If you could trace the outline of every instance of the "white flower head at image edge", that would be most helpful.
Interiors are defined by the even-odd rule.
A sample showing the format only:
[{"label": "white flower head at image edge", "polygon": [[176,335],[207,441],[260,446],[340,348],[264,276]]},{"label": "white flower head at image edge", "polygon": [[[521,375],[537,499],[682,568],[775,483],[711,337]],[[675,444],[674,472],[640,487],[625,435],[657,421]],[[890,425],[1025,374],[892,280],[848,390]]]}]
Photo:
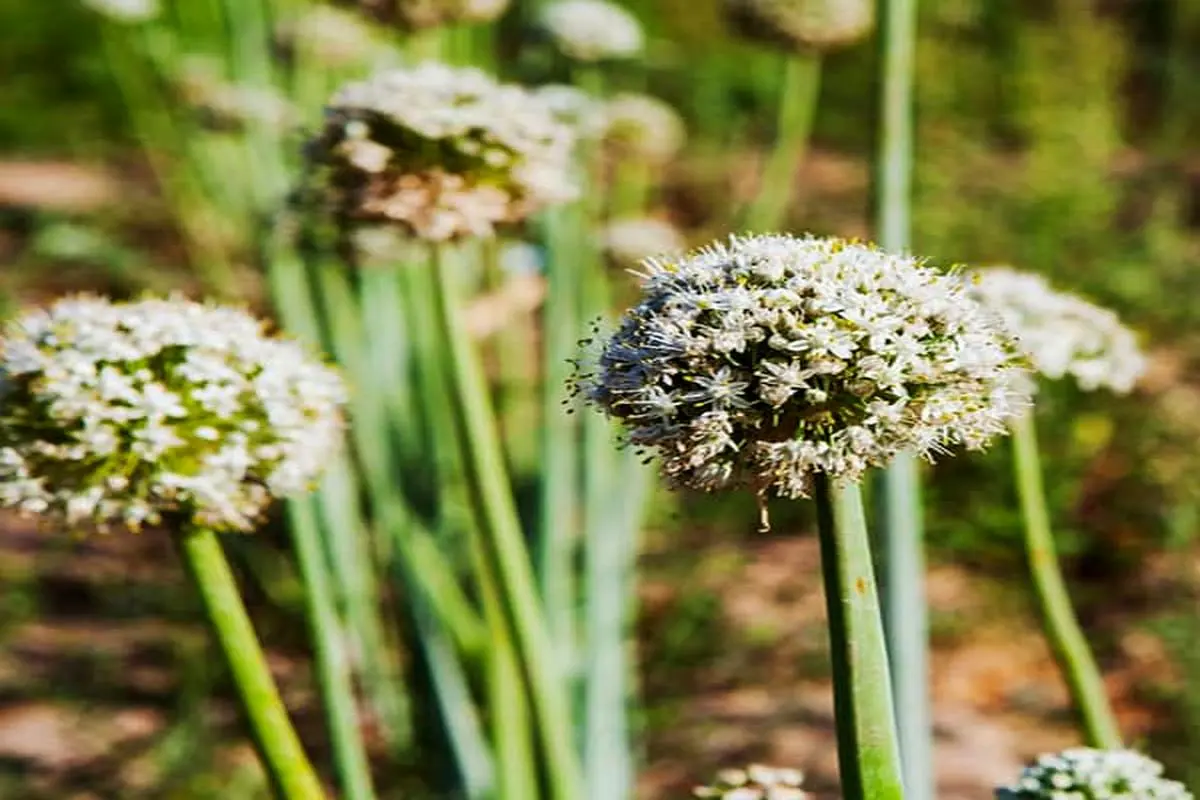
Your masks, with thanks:
[{"label": "white flower head at image edge", "polygon": [[560,51],[569,58],[583,62],[631,58],[639,54],[645,45],[641,24],[629,11],[607,0],[557,0],[541,10],[540,23]]},{"label": "white flower head at image edge", "polygon": [[1073,748],[1058,754],[1044,755],[1025,769],[1013,785],[996,788],[995,800],[1194,800],[1193,796],[1181,783],[1163,778],[1163,765],[1152,759],[1130,750],[1102,750],[1086,748]]},{"label": "white flower head at image edge", "polygon": [[115,21],[125,23],[137,23],[149,21],[158,16],[160,10],[158,0],[83,0],[83,4],[95,11]]},{"label": "white flower head at image edge", "polygon": [[572,199],[577,193],[570,171],[575,138],[573,128],[559,121],[548,104],[520,86],[500,84],[480,70],[427,63],[412,68],[388,70],[342,88],[327,105],[323,133],[309,144],[309,158],[325,168],[322,187],[338,215],[356,221],[386,222],[398,225],[417,238],[433,242],[492,235],[498,225],[518,222],[541,208]]},{"label": "white flower head at image edge", "polygon": [[167,520],[218,530],[252,530],[274,498],[308,491],[341,441],[345,387],[338,375],[295,342],[266,336],[262,323],[240,310],[171,298],[118,303],[87,295],[62,299],[48,308],[28,311],[7,322],[0,337],[0,506],[62,519],[67,525],[104,528],[117,523],[133,529]]},{"label": "white flower head at image edge", "polygon": [[711,800],[808,800],[811,796],[801,788],[804,780],[804,773],[795,769],[770,767],[756,764],[743,769],[726,769],[718,772],[714,784],[696,787],[693,791],[693,797]]},{"label": "white flower head at image edge", "polygon": [[623,424],[630,445],[657,455],[668,484],[707,491],[736,488],[793,498],[807,495],[817,473],[839,481],[856,481],[868,468],[885,465],[902,450],[929,456],[954,446],[981,448],[1029,405],[1015,345],[992,316],[970,300],[960,279],[924,265],[920,260],[837,239],[765,235],[732,238],[679,258],[650,259],[643,265],[642,301],[625,315],[614,334],[598,343],[600,353],[580,361],[573,383],[583,399]]},{"label": "white flower head at image edge", "polygon": [[1073,295],[1057,291],[1041,276],[1004,267],[992,267],[975,270],[966,274],[969,291],[978,302],[998,315],[1013,335],[1037,372],[1051,379],[1073,377],[1082,389],[1091,391],[1102,387],[1121,394],[1129,392],[1145,370],[1146,362],[1133,333],[1123,325],[1116,314]]}]

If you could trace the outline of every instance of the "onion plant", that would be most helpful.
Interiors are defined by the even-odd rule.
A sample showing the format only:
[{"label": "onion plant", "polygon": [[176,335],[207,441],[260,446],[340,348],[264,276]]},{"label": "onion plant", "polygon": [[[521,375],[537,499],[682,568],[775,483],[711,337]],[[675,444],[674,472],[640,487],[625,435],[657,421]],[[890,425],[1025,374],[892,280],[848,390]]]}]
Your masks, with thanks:
[{"label": "onion plant", "polygon": [[816,501],[831,648],[839,763],[844,798],[902,798],[903,792],[885,645],[871,556],[858,485],[864,472],[910,450],[924,454],[951,445],[978,447],[1000,432],[1023,402],[1013,345],[986,312],[968,299],[960,282],[910,258],[838,240],[765,235],[731,239],[684,256],[648,260],[643,266],[643,297],[572,379],[583,398],[623,426],[630,446],[657,455],[662,473],[671,487],[707,491],[745,489],[759,496],[811,497]]},{"label": "onion plant", "polygon": [[[324,797],[323,790],[293,728],[267,665],[217,533],[253,530],[274,498],[303,492],[311,486],[340,442],[344,390],[340,377],[293,342],[266,337],[262,324],[242,311],[174,299],[115,304],[98,298],[77,296],[22,315],[5,327],[0,355],[0,505],[49,516],[71,527],[162,526],[174,537],[229,668],[263,766],[278,796],[298,800]],[[329,623],[328,595],[311,595],[309,610],[318,631]],[[310,565],[314,541],[301,535],[302,564]],[[329,674],[328,680],[344,680],[344,674]]]},{"label": "onion plant", "polygon": [[[1074,296],[1055,291],[1043,277],[1002,267],[974,271],[969,277],[972,293],[981,303],[999,316],[1020,342],[1023,352],[1038,373],[1052,379],[1072,377],[1083,390],[1103,388],[1122,393],[1130,391],[1146,365],[1133,334],[1122,325],[1115,314]],[[1122,737],[1104,686],[1102,675],[1073,609],[1058,557],[1042,483],[1034,414],[1032,410],[1014,420],[1012,440],[1017,487],[1023,516],[1026,557],[1043,627],[1068,686],[1088,744],[1096,748],[1119,749]]]}]

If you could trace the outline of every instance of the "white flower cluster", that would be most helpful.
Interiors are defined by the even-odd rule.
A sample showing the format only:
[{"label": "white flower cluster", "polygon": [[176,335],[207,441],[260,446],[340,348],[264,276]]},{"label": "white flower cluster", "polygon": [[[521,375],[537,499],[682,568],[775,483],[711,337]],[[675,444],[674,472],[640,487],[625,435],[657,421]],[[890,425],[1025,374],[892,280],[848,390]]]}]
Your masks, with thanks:
[{"label": "white flower cluster", "polygon": [[149,21],[157,17],[160,11],[158,0],[83,0],[84,5],[101,14],[115,21],[123,23],[139,23]]},{"label": "white flower cluster", "polygon": [[631,445],[656,450],[670,485],[712,490],[742,486],[793,498],[807,494],[814,473],[851,481],[906,449],[927,455],[954,444],[980,448],[1028,404],[1016,385],[1025,374],[1016,364],[1015,345],[999,329],[997,321],[969,299],[960,280],[929,268],[914,258],[889,254],[873,247],[834,239],[764,234],[717,243],[683,258],[646,261],[641,303],[628,312],[593,364],[580,364],[573,383],[584,399],[625,424]]},{"label": "white flower cluster", "polygon": [[874,26],[874,0],[725,0],[724,6],[727,18],[733,27],[747,37],[762,40],[791,49],[824,51],[851,44],[867,35]]},{"label": "white flower cluster", "polygon": [[328,192],[339,213],[354,219],[398,223],[416,237],[433,241],[492,234],[498,224],[517,222],[541,207],[571,199],[577,193],[569,175],[574,139],[572,128],[559,122],[544,102],[522,87],[500,84],[480,70],[427,63],[413,68],[390,70],[343,87],[328,104],[323,134],[310,145],[310,158],[328,167]]},{"label": "white flower cluster", "polygon": [[222,78],[223,67],[216,59],[200,56],[185,56],[181,61],[176,83],[183,101],[202,113],[213,126],[238,128],[248,123],[257,123],[273,128],[284,128],[297,124],[300,116],[294,105],[280,92],[272,87],[242,83],[229,83]]},{"label": "white flower cluster", "polygon": [[606,252],[617,265],[628,268],[636,266],[648,258],[678,254],[686,249],[686,241],[678,229],[666,220],[650,217],[632,217],[616,219],[608,223],[603,232],[603,244]]},{"label": "white flower cluster", "polygon": [[1180,783],[1163,778],[1163,766],[1156,761],[1136,752],[1127,750],[1101,750],[1086,748],[1074,748],[1055,755],[1043,755],[1032,765],[1026,768],[1015,784],[996,789],[996,800],[1193,800],[1193,795]]},{"label": "white flower cluster", "polygon": [[311,60],[328,67],[350,67],[372,64],[389,52],[383,40],[369,23],[356,14],[326,5],[314,5],[304,9],[302,14],[280,26],[278,38],[282,44],[293,49],[304,60]]},{"label": "white flower cluster", "polygon": [[652,96],[633,93],[622,93],[613,97],[602,109],[603,140],[618,156],[658,163],[668,161],[678,153],[685,143],[687,134],[686,126],[680,114],[669,104]]},{"label": "white flower cluster", "polygon": [[727,769],[719,772],[713,785],[696,787],[693,791],[694,797],[715,800],[807,800],[811,796],[802,789],[804,774],[800,770],[785,768],[774,768],[761,765],[752,765],[745,769]]},{"label": "white flower cluster", "polygon": [[545,84],[534,88],[534,93],[550,110],[557,120],[575,129],[579,138],[590,138],[599,134],[602,123],[604,106],[601,101],[577,87],[567,84]]},{"label": "white flower cluster", "polygon": [[261,323],[242,311],[176,299],[113,303],[97,297],[81,296],[61,300],[47,309],[29,311],[7,323],[0,343],[0,505],[27,513],[60,515],[69,524],[124,524],[133,530],[178,514],[186,524],[222,529],[250,530],[274,497],[307,491],[341,441],[344,386],[336,373],[311,357],[297,343],[266,337]]},{"label": "white flower cluster", "polygon": [[628,11],[615,3],[604,0],[559,0],[543,8],[540,23],[562,53],[572,59],[584,62],[629,58],[639,55],[645,45],[641,23]]},{"label": "white flower cluster", "polygon": [[1002,266],[977,270],[967,275],[969,291],[978,302],[1000,316],[1038,372],[1054,380],[1071,375],[1082,388],[1088,391],[1103,387],[1122,394],[1130,391],[1147,366],[1132,332],[1122,325],[1117,315],[1073,295],[1055,291],[1043,277]]}]

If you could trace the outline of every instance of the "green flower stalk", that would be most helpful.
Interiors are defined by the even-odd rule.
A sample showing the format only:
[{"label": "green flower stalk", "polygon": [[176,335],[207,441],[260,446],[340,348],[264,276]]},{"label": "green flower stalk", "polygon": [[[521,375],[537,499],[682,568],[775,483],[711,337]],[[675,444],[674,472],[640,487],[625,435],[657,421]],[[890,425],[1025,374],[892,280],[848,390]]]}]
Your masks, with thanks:
[{"label": "green flower stalk", "polygon": [[[979,270],[969,276],[970,291],[979,302],[1000,317],[1007,328],[1016,336],[1024,353],[1038,373],[1052,379],[1072,376],[1083,390],[1106,388],[1119,393],[1129,392],[1145,368],[1145,361],[1131,332],[1122,325],[1115,314],[1076,297],[1055,291],[1043,277],[1002,267]],[[1077,709],[1089,744],[1104,749],[1119,749],[1122,738],[1099,669],[1073,609],[1057,555],[1042,483],[1034,418],[1032,412],[1014,421],[1014,462],[1024,524],[1026,554],[1044,628]]]},{"label": "green flower stalk", "polygon": [[853,44],[869,34],[874,24],[874,0],[724,0],[723,8],[730,27],[750,40],[764,43],[785,53],[785,65],[773,147],[764,166],[759,192],[746,213],[744,226],[755,231],[774,230],[783,225],[791,198],[796,172],[807,149],[819,99],[821,67],[821,54]]},{"label": "green flower stalk", "polygon": [[324,794],[282,704],[216,535],[217,531],[251,531],[277,497],[303,493],[314,484],[330,454],[340,446],[345,391],[339,377],[293,342],[267,337],[262,324],[242,311],[175,299],[116,303],[81,295],[21,315],[5,327],[0,352],[0,506],[56,518],[67,525],[105,529],[117,524],[136,531],[146,525],[176,525],[179,546],[229,665],[263,763],[277,791],[285,798],[320,798]]},{"label": "green flower stalk", "polygon": [[1133,800],[1193,800],[1193,795],[1180,783],[1163,777],[1164,767],[1155,760],[1133,751],[1120,749],[1104,750],[1084,748],[1072,748],[1057,754],[1040,756],[1034,764],[1025,768],[1016,783],[996,789],[995,800]]},{"label": "green flower stalk", "polygon": [[745,489],[759,496],[814,497],[817,503],[828,613],[843,795],[851,800],[900,798],[902,789],[887,662],[868,540],[857,485],[864,472],[906,451],[927,455],[957,445],[978,449],[1000,432],[1025,403],[1014,347],[988,314],[967,298],[961,283],[911,258],[840,240],[766,235],[729,239],[684,256],[652,259],[643,264],[643,296],[591,360],[581,363],[572,383],[582,398],[623,425],[629,445],[656,456],[670,486],[708,491]]}]

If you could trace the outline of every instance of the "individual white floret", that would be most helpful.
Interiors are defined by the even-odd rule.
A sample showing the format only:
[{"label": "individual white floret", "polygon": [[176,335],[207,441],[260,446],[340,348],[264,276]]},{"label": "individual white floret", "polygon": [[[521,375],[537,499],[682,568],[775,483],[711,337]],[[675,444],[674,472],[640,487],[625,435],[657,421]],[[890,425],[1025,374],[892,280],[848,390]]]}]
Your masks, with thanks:
[{"label": "individual white floret", "polygon": [[777,768],[756,764],[743,769],[727,769],[720,771],[712,785],[698,786],[693,789],[693,797],[715,800],[807,800],[811,796],[802,789],[804,775],[799,769]]},{"label": "individual white floret", "polygon": [[327,166],[327,191],[338,213],[357,220],[398,223],[416,237],[437,242],[460,237],[490,235],[499,224],[519,221],[541,207],[571,199],[576,191],[569,172],[575,135],[571,127],[560,122],[544,102],[520,86],[499,84],[480,70],[428,63],[409,69],[389,70],[342,88],[328,104],[323,134],[310,145],[310,158]]},{"label": "individual white floret", "polygon": [[667,221],[650,217],[636,217],[612,220],[605,228],[602,237],[605,250],[615,263],[623,267],[634,267],[648,258],[678,254],[686,249],[686,241],[678,229]]},{"label": "individual white floret", "polygon": [[603,108],[603,141],[617,156],[657,163],[668,161],[680,151],[686,142],[687,130],[683,119],[671,105],[653,96],[633,93],[622,93],[614,96]]},{"label": "individual white floret", "polygon": [[1193,795],[1180,783],[1164,778],[1162,764],[1132,750],[1102,750],[1086,748],[1072,748],[1057,754],[1040,756],[1033,765],[1025,768],[1016,783],[996,789],[996,800],[1193,800]]},{"label": "individual white floret", "polygon": [[764,235],[732,238],[682,257],[647,260],[644,266],[642,301],[626,315],[593,362],[581,364],[574,385],[587,401],[624,424],[631,444],[654,452],[670,485],[710,490],[738,487],[790,497],[805,496],[816,473],[849,482],[907,449],[927,456],[955,445],[977,448],[1007,429],[1008,420],[1027,406],[1015,346],[996,319],[969,299],[962,281],[926,266],[916,259],[837,239]]},{"label": "individual white floret", "polygon": [[126,23],[137,23],[149,21],[158,16],[160,9],[158,0],[83,0],[84,4],[95,11],[116,21]]},{"label": "individual white floret", "polygon": [[561,52],[569,58],[585,62],[629,58],[638,55],[644,47],[644,38],[641,24],[629,11],[607,0],[560,0],[545,7],[541,14],[541,23]]},{"label": "individual white floret", "polygon": [[1106,388],[1119,393],[1128,393],[1145,370],[1146,362],[1133,333],[1123,325],[1116,314],[1070,294],[1057,291],[1040,275],[1020,272],[1006,267],[991,267],[967,274],[972,297],[1000,316],[1038,372],[1055,380],[1071,375],[1085,391]]},{"label": "individual white floret", "polygon": [[93,296],[64,298],[47,309],[29,311],[8,322],[0,339],[0,505],[29,513],[58,515],[71,525],[123,524],[134,529],[169,515],[188,525],[250,531],[274,498],[308,490],[341,440],[344,387],[339,377],[294,342],[268,337],[259,321],[241,311],[176,299],[114,303]]}]

